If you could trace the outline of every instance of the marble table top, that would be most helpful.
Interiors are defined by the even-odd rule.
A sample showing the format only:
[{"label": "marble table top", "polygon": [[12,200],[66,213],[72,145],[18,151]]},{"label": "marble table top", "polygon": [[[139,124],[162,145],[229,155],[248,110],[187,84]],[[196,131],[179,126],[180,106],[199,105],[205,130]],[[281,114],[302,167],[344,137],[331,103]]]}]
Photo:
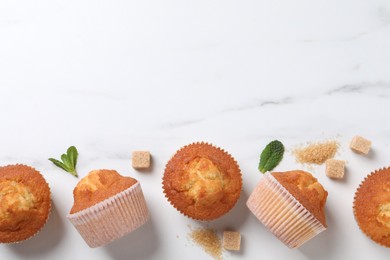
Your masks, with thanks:
[{"label": "marble table top", "polygon": [[[223,259],[388,259],[390,250],[374,243],[359,230],[352,212],[353,195],[360,182],[372,171],[390,165],[390,126],[388,122],[390,107],[390,2],[385,0],[307,1],[231,1],[180,1],[172,0],[118,1],[2,0],[0,4],[0,114],[1,120],[0,165],[21,163],[33,166],[43,174],[51,188],[54,207],[47,225],[37,236],[20,244],[0,245],[0,259],[207,259],[211,257],[187,237],[191,227],[209,227],[221,232],[227,228],[241,232],[243,238],[241,252],[224,252]],[[287,149],[283,160],[275,170],[282,171],[297,169],[309,170],[329,192],[326,210],[328,229],[298,249],[290,250],[274,237],[247,209],[245,202],[262,175],[257,169],[260,151],[273,139],[281,140]],[[223,148],[235,157],[243,173],[243,189],[240,200],[230,213],[215,221],[204,223],[191,220],[178,213],[164,198],[161,182],[166,162],[182,146],[197,141],[209,142]],[[151,215],[150,221],[137,231],[104,247],[90,250],[66,217],[73,203],[72,191],[79,179],[87,175],[90,170],[103,168],[114,170],[140,180]],[[291,152],[296,146],[326,140],[337,140],[341,146],[335,158],[347,160],[345,180],[335,181],[325,176],[325,165],[311,166],[297,163]],[[78,179],[54,166],[47,158],[57,157],[72,144],[79,149]],[[154,161],[149,171],[135,171],[131,166],[131,152],[135,150],[149,150]],[[367,157],[353,153],[347,146],[354,135],[362,135],[372,141],[372,149]]]}]

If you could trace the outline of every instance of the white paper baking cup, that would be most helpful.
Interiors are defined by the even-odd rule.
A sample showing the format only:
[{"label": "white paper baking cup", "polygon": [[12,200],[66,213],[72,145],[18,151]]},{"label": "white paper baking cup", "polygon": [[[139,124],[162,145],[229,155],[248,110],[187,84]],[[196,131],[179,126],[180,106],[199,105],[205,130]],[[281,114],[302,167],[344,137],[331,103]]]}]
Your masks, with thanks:
[{"label": "white paper baking cup", "polygon": [[139,181],[129,188],[93,206],[78,212],[72,214],[68,214],[67,217],[75,227],[86,242],[91,248],[102,246],[107,244],[133,231],[146,223],[149,218],[149,212],[142,191]]},{"label": "white paper baking cup", "polygon": [[326,229],[327,228],[281,185],[270,173],[266,173],[264,177],[260,181],[250,196],[246,204],[249,209],[277,238],[290,248],[295,248],[299,247],[307,241]]}]

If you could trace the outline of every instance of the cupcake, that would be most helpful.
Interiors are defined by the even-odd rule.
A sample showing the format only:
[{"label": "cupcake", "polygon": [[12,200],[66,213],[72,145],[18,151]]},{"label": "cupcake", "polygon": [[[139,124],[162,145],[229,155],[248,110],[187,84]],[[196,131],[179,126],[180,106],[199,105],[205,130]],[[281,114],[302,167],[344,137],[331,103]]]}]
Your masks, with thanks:
[{"label": "cupcake", "polygon": [[89,246],[93,248],[105,245],[133,231],[146,223],[149,218],[149,212],[139,182],[131,177],[124,177],[114,170],[93,170],[78,183],[73,192],[74,198],[74,203],[67,217],[77,230]]},{"label": "cupcake", "polygon": [[370,238],[377,243],[386,247],[390,247],[390,168],[385,168],[383,169],[377,170],[366,177],[360,185],[355,194],[353,206],[355,218],[361,230]]},{"label": "cupcake", "polygon": [[242,187],[242,181],[240,169],[233,157],[221,149],[210,144],[201,142],[203,143],[193,143],[186,146],[177,151],[169,161],[166,166],[163,178],[163,191],[168,201],[180,212],[186,216],[194,219],[207,221],[216,219],[227,213],[236,203],[239,198]]},{"label": "cupcake", "polygon": [[286,245],[291,248],[296,248],[326,229],[325,209],[324,209],[328,192],[322,186],[310,173],[299,170],[293,170],[295,171],[266,173],[254,190],[247,201],[247,205],[251,212],[280,240]]},{"label": "cupcake", "polygon": [[17,164],[0,167],[0,243],[13,243],[20,242],[32,237],[40,231],[48,219],[51,207],[50,189],[43,176],[38,171],[31,167],[25,165]]}]

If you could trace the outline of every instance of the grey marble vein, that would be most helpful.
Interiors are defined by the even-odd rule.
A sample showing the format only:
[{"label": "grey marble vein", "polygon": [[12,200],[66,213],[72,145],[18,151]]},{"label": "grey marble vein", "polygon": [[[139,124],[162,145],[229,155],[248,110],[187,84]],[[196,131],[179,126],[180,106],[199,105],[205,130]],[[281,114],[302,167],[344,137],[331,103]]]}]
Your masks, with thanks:
[{"label": "grey marble vein", "polygon": [[167,123],[160,126],[159,129],[166,129],[177,128],[185,126],[189,126],[195,124],[205,121],[210,117],[214,116],[217,114],[221,114],[233,112],[239,112],[269,106],[290,104],[293,100],[293,98],[289,97],[284,97],[284,98],[272,100],[273,99],[261,100],[257,100],[254,102],[247,104],[249,105],[234,106],[218,111],[213,114],[211,114],[206,118],[189,120],[172,122]]},{"label": "grey marble vein", "polygon": [[377,9],[377,16],[379,20],[382,24],[384,26],[390,25],[390,11],[384,7],[382,6]]},{"label": "grey marble vein", "polygon": [[390,97],[390,82],[385,82],[379,81],[377,82],[363,82],[359,83],[347,84],[335,88],[325,93],[327,95],[331,95],[341,93],[367,93],[369,89],[370,90],[376,90],[371,92],[375,96],[384,98],[385,97]]},{"label": "grey marble vein", "polygon": [[347,35],[340,38],[317,39],[304,39],[301,41],[307,43],[322,42],[343,41],[354,41],[384,29],[388,29],[386,27],[390,26],[390,11],[382,6],[378,8],[375,14],[378,24],[369,29],[369,30],[357,32],[353,34]]},{"label": "grey marble vein", "polygon": [[294,99],[291,97],[282,97],[284,98],[274,99],[276,100],[268,99],[265,100],[259,99],[255,101],[250,104],[233,107],[231,107],[221,111],[222,112],[241,111],[249,110],[267,106],[278,105],[283,105],[292,103]]},{"label": "grey marble vein", "polygon": [[0,21],[0,28],[8,27],[11,26],[16,25],[22,22],[20,21],[22,20],[3,20],[5,21]]},{"label": "grey marble vein", "polygon": [[158,128],[163,129],[167,129],[180,127],[187,126],[199,123],[205,120],[203,119],[194,119],[192,120],[187,120],[183,121],[171,122],[164,124],[163,124]]}]

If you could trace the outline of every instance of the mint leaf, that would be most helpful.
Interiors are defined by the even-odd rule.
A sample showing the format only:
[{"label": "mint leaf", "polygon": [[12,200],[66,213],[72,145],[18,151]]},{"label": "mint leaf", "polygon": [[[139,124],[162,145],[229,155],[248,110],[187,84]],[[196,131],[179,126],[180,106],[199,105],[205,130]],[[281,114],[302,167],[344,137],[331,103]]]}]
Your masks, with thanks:
[{"label": "mint leaf", "polygon": [[69,160],[68,159],[68,158],[66,154],[62,154],[61,157],[61,159],[64,164],[67,168],[71,168],[72,167],[68,167],[71,166],[71,164]]},{"label": "mint leaf", "polygon": [[65,165],[60,161],[57,160],[53,158],[49,158],[50,162],[51,161],[57,166],[65,170],[66,172],[67,170],[67,169]]},{"label": "mint leaf", "polygon": [[72,146],[68,148],[67,152],[67,156],[71,164],[75,166],[77,164],[78,152],[76,148],[74,147],[76,146]]},{"label": "mint leaf", "polygon": [[260,160],[258,168],[262,173],[273,170],[280,162],[282,160],[284,152],[284,148],[283,144],[279,141],[278,140],[274,140],[267,145],[262,152],[260,156]]},{"label": "mint leaf", "polygon": [[57,166],[70,173],[76,177],[78,177],[76,170],[77,159],[78,155],[77,149],[73,146],[72,146],[67,149],[67,153],[66,154],[62,154],[61,157],[62,162],[53,158],[49,158],[49,160],[55,164]]}]

